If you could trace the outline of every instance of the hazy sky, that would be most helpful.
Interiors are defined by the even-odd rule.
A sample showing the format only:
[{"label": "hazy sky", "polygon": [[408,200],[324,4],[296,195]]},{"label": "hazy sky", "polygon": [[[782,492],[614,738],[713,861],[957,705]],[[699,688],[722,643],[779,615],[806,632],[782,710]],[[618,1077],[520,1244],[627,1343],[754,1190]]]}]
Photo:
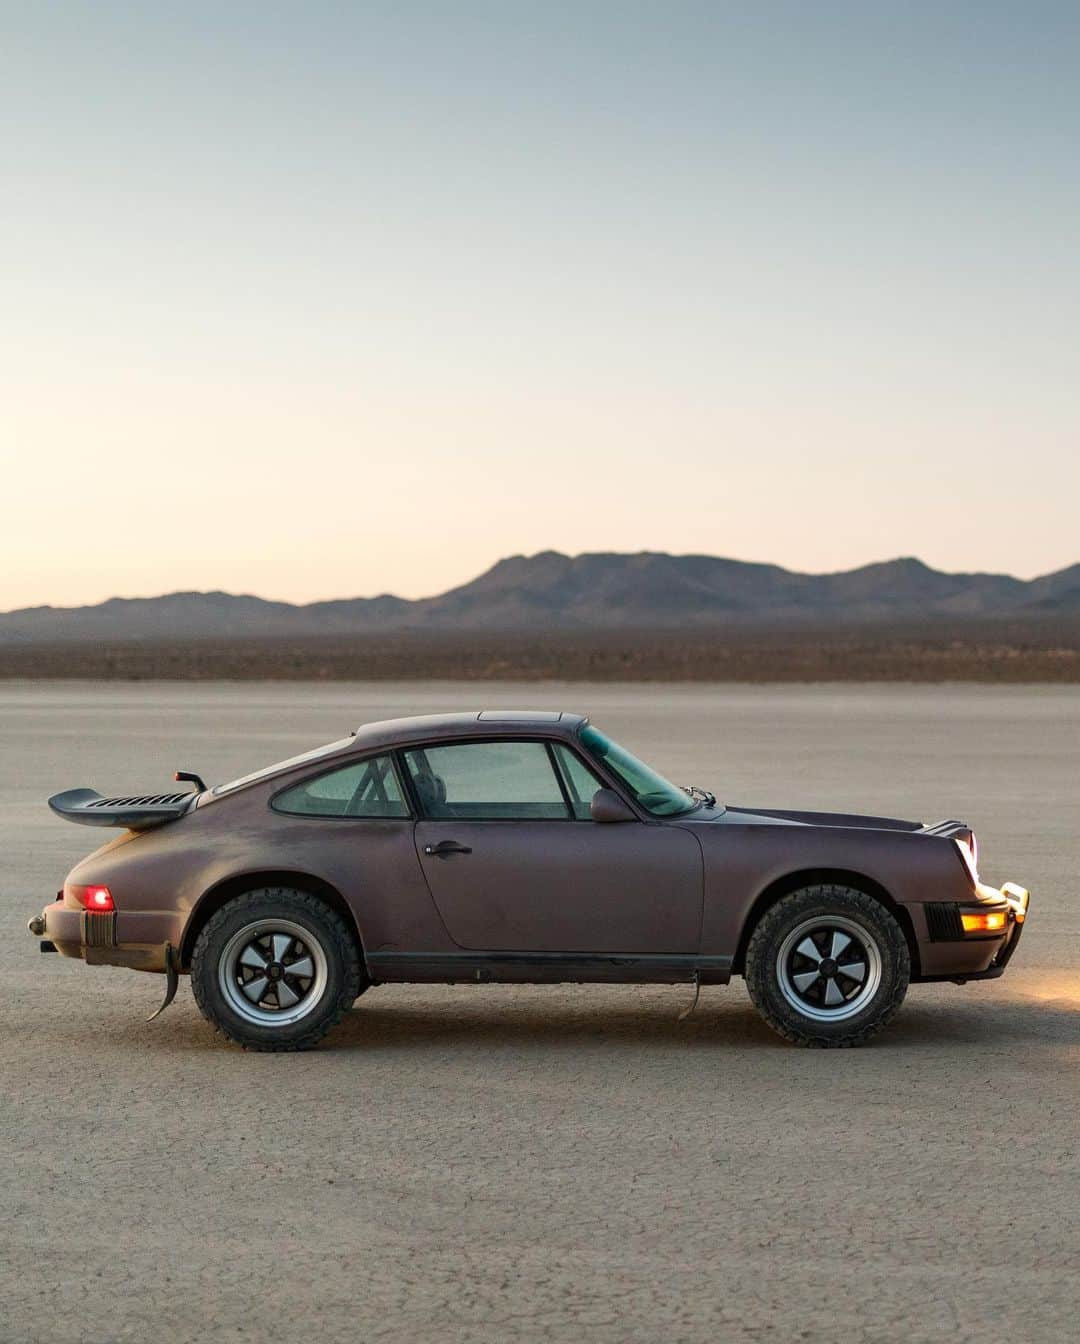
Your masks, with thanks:
[{"label": "hazy sky", "polygon": [[1080,176],[1080,7],[1076,3],[780,2],[442,3],[0,3],[3,285],[0,306],[0,608],[202,587],[292,598],[440,591],[511,552],[662,549],[715,553],[822,571],[910,553],[943,568],[1042,573],[1080,560]]}]

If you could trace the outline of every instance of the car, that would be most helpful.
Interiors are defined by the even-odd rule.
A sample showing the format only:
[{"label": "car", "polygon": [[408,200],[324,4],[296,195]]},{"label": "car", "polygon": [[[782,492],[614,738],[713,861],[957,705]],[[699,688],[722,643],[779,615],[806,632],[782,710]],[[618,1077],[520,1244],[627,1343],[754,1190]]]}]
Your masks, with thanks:
[{"label": "car", "polygon": [[493,710],[395,719],[363,726],[340,740],[210,789],[189,771],[175,775],[194,790],[106,798],[85,787],[50,797],[52,811],[67,820],[124,831],[73,868],[56,900],[28,925],[44,949],[88,962],[166,974],[165,1008],[186,972],[203,1015],[229,1040],[251,1050],[299,1050],[318,1043],[368,987],[394,983],[688,983],[698,989],[742,976],[761,1016],[780,1036],[804,1046],[841,1047],[865,1043],[897,1013],[910,982],[985,980],[1001,975],[1015,951],[1027,916],[1029,892],[1011,883],[994,889],[978,879],[976,836],[966,824],[724,805],[705,788],[676,786],[576,713]]}]

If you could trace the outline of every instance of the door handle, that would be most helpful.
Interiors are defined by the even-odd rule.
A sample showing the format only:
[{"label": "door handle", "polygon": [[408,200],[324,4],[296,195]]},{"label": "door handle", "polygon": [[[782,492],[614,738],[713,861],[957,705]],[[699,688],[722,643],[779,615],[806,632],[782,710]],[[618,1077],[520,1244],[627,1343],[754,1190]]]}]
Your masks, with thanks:
[{"label": "door handle", "polygon": [[435,845],[424,845],[424,851],[425,855],[441,857],[456,854],[470,854],[472,851],[471,847],[462,845],[452,840],[444,840]]}]

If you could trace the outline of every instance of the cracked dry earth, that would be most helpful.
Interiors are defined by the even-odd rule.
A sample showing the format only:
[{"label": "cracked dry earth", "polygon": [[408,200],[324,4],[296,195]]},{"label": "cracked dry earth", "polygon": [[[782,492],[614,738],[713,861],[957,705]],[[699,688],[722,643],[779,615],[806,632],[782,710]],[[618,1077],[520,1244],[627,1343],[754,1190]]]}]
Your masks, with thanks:
[{"label": "cracked dry earth", "polygon": [[[1080,692],[1070,688],[459,686],[6,686],[0,687],[0,1339],[7,1341],[582,1341],[1073,1341],[1080,1302],[1080,914],[1076,896]],[[927,818],[960,814],[979,830],[987,880],[1018,879],[1033,888],[1033,915],[1011,971],[995,984],[915,988],[888,1033],[860,1052],[805,1052],[785,1045],[757,1020],[741,983],[705,990],[696,1015],[677,1024],[689,988],[374,988],[319,1051],[301,1056],[250,1056],[222,1044],[198,1015],[185,982],[174,1006],[149,1026],[161,980],[40,957],[24,926],[95,836],[50,818],[42,799],[62,786],[155,787],[181,766],[221,778],[340,734],[361,719],[482,703],[579,708],[669,773],[739,802],[854,808]]]}]

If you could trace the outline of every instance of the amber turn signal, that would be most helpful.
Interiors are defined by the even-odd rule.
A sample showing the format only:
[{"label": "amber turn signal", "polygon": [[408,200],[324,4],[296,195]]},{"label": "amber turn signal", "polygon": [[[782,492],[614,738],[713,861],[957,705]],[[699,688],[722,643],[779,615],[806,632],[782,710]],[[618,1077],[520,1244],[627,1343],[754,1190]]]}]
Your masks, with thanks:
[{"label": "amber turn signal", "polygon": [[988,911],[984,912],[961,912],[961,920],[964,933],[990,933],[1004,931],[1007,921],[1007,913],[1003,911]]}]

